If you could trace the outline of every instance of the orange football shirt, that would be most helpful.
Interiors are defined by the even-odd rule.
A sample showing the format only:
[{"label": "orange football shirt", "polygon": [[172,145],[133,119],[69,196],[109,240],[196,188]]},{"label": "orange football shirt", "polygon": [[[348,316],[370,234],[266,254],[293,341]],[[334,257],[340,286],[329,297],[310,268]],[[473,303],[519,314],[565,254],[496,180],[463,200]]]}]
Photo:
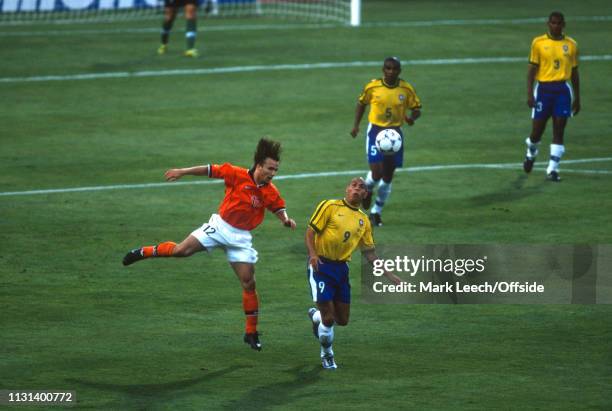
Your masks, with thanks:
[{"label": "orange football shirt", "polygon": [[225,195],[219,207],[219,214],[224,221],[237,228],[250,231],[257,227],[264,220],[265,208],[275,213],[285,208],[285,202],[275,185],[271,183],[258,185],[254,180],[251,172],[245,168],[237,167],[229,163],[225,163],[221,165],[211,164],[208,168],[208,174],[210,178],[225,179]]}]

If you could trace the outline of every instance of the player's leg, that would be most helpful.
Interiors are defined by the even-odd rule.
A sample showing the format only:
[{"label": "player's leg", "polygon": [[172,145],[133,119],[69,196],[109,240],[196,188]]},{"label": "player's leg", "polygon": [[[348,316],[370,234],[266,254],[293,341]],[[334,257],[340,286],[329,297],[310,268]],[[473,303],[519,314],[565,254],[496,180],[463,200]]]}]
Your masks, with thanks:
[{"label": "player's leg", "polygon": [[336,324],[340,326],[344,326],[348,325],[349,321],[350,313],[350,303],[348,303],[336,300],[334,303],[334,319]]},{"label": "player's leg", "polygon": [[530,135],[526,138],[525,143],[527,147],[525,158],[523,164],[523,168],[526,173],[531,172],[537,156],[539,152],[539,147],[542,136],[545,130],[548,119],[552,113],[552,95],[546,91],[546,85],[538,84],[534,90],[534,106],[531,113],[532,123],[532,127]]},{"label": "player's leg", "polygon": [[567,118],[571,116],[572,111],[572,91],[571,86],[567,83],[561,83],[558,87],[558,92],[555,96],[553,118],[553,138],[550,147],[550,160],[546,171],[548,181],[559,182],[561,179],[559,175],[559,164],[565,151],[564,142],[564,132],[567,122]]},{"label": "player's leg", "polygon": [[335,309],[333,301],[327,301],[317,302],[317,307],[320,318],[318,329],[319,340],[321,349],[320,354],[323,368],[328,369],[333,369],[337,368],[334,358],[333,348],[332,346],[334,339]]},{"label": "player's leg", "polygon": [[197,4],[195,0],[191,0],[186,3],[184,9],[185,16],[186,20],[186,47],[185,56],[190,57],[197,57],[199,52],[195,48],[195,44],[197,32]]},{"label": "player's leg", "polygon": [[380,131],[379,127],[375,126],[370,123],[368,126],[366,133],[366,156],[370,170],[365,179],[367,194],[363,200],[362,205],[365,210],[369,210],[372,199],[375,188],[383,176],[383,157],[376,146],[375,142],[376,140],[376,134]]},{"label": "player's leg", "polygon": [[132,250],[125,255],[123,259],[123,265],[127,266],[139,261],[147,258],[164,257],[187,257],[199,251],[205,250],[205,248],[196,237],[190,235],[179,244],[172,242],[165,242],[152,246],[146,246]]},{"label": "player's leg", "polygon": [[[336,288],[334,279],[330,276],[315,271],[312,266],[307,265],[307,278],[312,298],[316,304],[316,308],[309,309],[308,313],[313,325],[313,331],[320,344],[320,355],[323,367],[326,369],[333,369],[337,368],[334,359],[332,346],[334,338],[334,306],[333,301],[336,294]],[[326,263],[319,263],[319,270],[325,270]]]},{"label": "player's leg", "polygon": [[170,33],[177,13],[177,9],[173,0],[166,0],[165,4],[161,35],[161,44],[158,50],[158,54],[165,54],[167,50],[167,47],[169,40]]},{"label": "player's leg", "polygon": [[257,329],[258,315],[258,309],[259,305],[258,296],[256,291],[255,270],[254,264],[245,262],[229,262],[242,286],[242,302],[245,315],[245,329],[244,342],[248,344],[255,350],[260,351],[262,347]]},{"label": "player's leg", "polygon": [[370,211],[370,220],[374,226],[382,226],[383,224],[381,215],[385,204],[387,202],[391,192],[392,181],[395,169],[403,164],[403,149],[394,155],[385,155],[382,164],[383,171],[382,174],[382,178],[378,186],[375,202]]},{"label": "player's leg", "polygon": [[553,138],[552,143],[550,146],[550,160],[546,171],[548,180],[555,182],[559,182],[561,179],[559,175],[559,164],[564,153],[565,149],[563,141],[564,137],[564,132],[567,121],[567,117],[553,117]]}]

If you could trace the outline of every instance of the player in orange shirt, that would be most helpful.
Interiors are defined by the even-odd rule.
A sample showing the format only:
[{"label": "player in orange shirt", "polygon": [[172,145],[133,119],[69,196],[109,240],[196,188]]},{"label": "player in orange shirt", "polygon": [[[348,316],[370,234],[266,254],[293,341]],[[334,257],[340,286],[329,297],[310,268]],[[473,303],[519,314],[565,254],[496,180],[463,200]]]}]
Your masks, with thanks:
[{"label": "player in orange shirt", "polygon": [[262,348],[257,330],[258,308],[254,265],[257,260],[257,252],[252,246],[251,230],[255,229],[263,220],[266,208],[274,213],[284,226],[295,229],[297,223],[287,215],[284,200],[271,181],[278,171],[281,150],[280,143],[261,138],[259,142],[254,157],[254,166],[249,170],[226,163],[222,165],[207,165],[168,170],[165,174],[166,181],[175,181],[186,175],[207,175],[211,178],[225,179],[225,198],[220,205],[218,214],[213,214],[208,222],[195,230],[180,243],[164,242],[154,246],[147,246],[135,249],[127,253],[123,260],[123,265],[129,265],[140,260],[153,257],[188,257],[199,251],[207,251],[219,247],[225,250],[228,260],[243,288],[243,306],[246,317],[246,329],[243,341],[259,352]]}]

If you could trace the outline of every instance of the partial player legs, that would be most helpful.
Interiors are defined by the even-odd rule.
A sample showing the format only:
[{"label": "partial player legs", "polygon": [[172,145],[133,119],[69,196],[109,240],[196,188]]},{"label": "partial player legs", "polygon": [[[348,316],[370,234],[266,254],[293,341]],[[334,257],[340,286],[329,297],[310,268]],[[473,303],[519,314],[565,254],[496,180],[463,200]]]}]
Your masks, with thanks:
[{"label": "partial player legs", "polygon": [[309,309],[308,314],[313,324],[313,333],[320,343],[320,355],[323,368],[328,369],[337,369],[332,346],[334,339],[334,324],[344,326],[348,324],[350,313],[350,304],[344,303],[337,301],[328,301],[316,304],[318,309],[313,308]]},{"label": "partial player legs", "polygon": [[197,32],[197,6],[194,4],[186,4],[184,9],[186,21],[186,30],[185,34],[186,40],[186,47],[185,56],[190,57],[197,57],[199,52],[195,48],[195,44]]},{"label": "partial player legs", "polygon": [[196,238],[190,235],[178,245],[173,242],[164,242],[154,246],[146,246],[132,250],[125,255],[123,259],[123,265],[126,266],[147,258],[164,257],[187,257],[199,251],[203,251],[205,249]]},{"label": "partial player legs", "polygon": [[243,288],[242,299],[245,316],[245,329],[244,342],[248,344],[254,350],[260,351],[262,347],[257,329],[258,315],[258,297],[256,288],[254,264],[241,262],[230,262],[231,265]]},{"label": "partial player legs", "polygon": [[523,168],[526,173],[531,172],[537,156],[539,152],[539,145],[543,134],[545,130],[546,126],[547,119],[533,119],[532,124],[532,130],[530,135],[525,141],[527,148],[527,150],[523,164]]}]

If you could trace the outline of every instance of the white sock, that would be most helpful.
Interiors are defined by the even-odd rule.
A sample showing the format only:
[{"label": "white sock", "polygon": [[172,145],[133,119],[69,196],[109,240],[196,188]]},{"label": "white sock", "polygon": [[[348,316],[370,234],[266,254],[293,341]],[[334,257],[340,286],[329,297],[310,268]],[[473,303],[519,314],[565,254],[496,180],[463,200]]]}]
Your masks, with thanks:
[{"label": "white sock", "polygon": [[538,150],[540,142],[536,143],[532,143],[530,137],[527,137],[525,141],[525,142],[527,146],[527,150],[526,157],[531,160],[536,158],[538,154],[539,150]]},{"label": "white sock", "polygon": [[559,171],[559,164],[562,157],[565,151],[564,145],[552,144],[550,146],[550,158],[546,173],[549,174],[553,171]]},{"label": "white sock", "polygon": [[312,320],[313,322],[318,324],[321,323],[321,314],[319,310],[317,310],[313,315]]},{"label": "white sock", "polygon": [[384,181],[382,179],[378,186],[377,194],[375,202],[371,209],[371,213],[375,214],[379,214],[381,213],[385,203],[387,200],[391,192],[391,183],[387,183]]},{"label": "white sock", "polygon": [[319,335],[319,339],[321,346],[321,351],[322,355],[325,354],[333,354],[332,347],[333,340],[334,338],[334,334],[333,325],[329,327],[326,326],[320,321],[318,331]]},{"label": "white sock", "polygon": [[373,189],[375,185],[379,180],[374,180],[372,176],[372,172],[370,171],[369,171],[365,179],[365,182],[367,190],[371,192]]}]

